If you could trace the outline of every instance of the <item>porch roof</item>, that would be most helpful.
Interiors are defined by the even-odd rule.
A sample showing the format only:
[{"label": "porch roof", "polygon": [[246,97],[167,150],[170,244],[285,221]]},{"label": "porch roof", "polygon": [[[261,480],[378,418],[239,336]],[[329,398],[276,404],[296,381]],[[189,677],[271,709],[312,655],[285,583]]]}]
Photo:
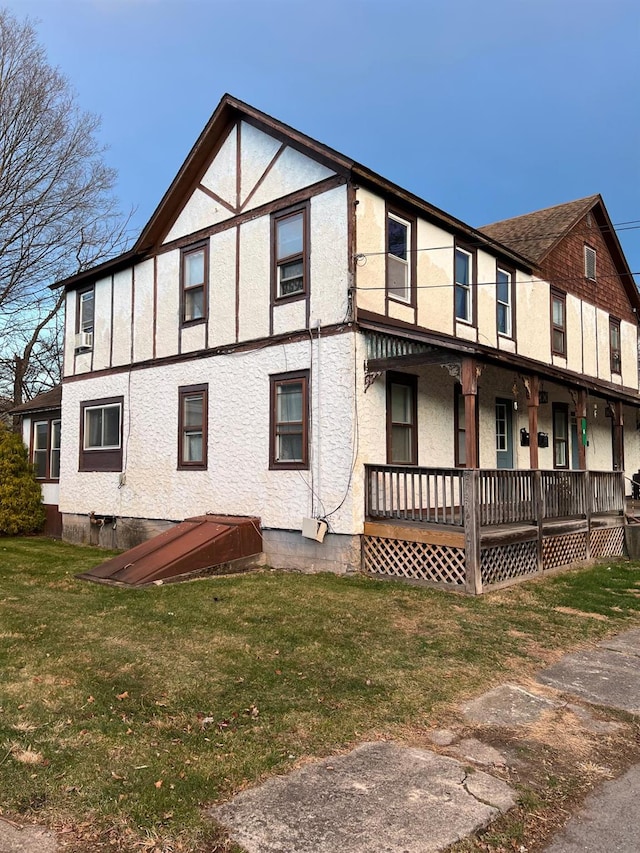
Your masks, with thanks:
[{"label": "porch roof", "polygon": [[367,370],[369,374],[393,370],[403,370],[430,364],[448,365],[461,364],[464,358],[473,357],[482,363],[497,365],[530,376],[537,375],[542,379],[561,383],[576,389],[584,389],[606,399],[615,399],[640,408],[640,395],[636,389],[619,385],[552,365],[546,364],[518,354],[496,349],[490,346],[418,328],[409,324],[359,309],[357,324],[362,331],[374,332],[395,339],[401,339],[414,345],[403,348],[396,346],[387,349],[387,354],[367,358]]}]

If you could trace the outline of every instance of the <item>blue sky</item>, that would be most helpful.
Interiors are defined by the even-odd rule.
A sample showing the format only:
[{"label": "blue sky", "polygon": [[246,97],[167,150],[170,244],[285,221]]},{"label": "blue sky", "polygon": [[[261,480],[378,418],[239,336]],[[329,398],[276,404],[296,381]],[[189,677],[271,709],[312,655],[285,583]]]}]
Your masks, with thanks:
[{"label": "blue sky", "polygon": [[[117,190],[123,208],[137,207],[133,225],[138,231],[148,219],[224,92],[229,92],[357,160],[475,227],[600,191],[614,224],[640,220],[640,8],[638,0],[337,0],[61,0],[0,0],[13,13],[38,20],[38,33],[51,61],[63,70],[77,91],[81,106],[102,116],[102,141],[109,146],[107,160],[119,173]],[[633,272],[640,271],[640,221],[617,232]]]}]

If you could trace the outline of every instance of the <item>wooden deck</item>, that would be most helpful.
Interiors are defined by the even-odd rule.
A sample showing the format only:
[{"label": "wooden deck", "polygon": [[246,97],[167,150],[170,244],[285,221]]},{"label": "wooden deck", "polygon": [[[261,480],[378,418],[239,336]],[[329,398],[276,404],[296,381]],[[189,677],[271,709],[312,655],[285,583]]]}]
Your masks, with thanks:
[{"label": "wooden deck", "polygon": [[624,552],[625,505],[621,472],[509,471],[404,468],[400,466],[367,466],[367,515],[363,538],[363,570],[370,574],[399,577],[476,594],[553,569]]}]

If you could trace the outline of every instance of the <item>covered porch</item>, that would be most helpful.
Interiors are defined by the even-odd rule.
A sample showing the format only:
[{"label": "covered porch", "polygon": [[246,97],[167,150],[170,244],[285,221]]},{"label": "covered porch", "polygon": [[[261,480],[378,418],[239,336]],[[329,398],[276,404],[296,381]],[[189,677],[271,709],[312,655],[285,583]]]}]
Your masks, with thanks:
[{"label": "covered porch", "polygon": [[625,483],[622,471],[500,470],[422,467],[393,465],[365,465],[365,518],[362,555],[362,571],[372,575],[409,580],[477,595],[488,589],[493,589],[567,565],[624,553],[625,505]]}]

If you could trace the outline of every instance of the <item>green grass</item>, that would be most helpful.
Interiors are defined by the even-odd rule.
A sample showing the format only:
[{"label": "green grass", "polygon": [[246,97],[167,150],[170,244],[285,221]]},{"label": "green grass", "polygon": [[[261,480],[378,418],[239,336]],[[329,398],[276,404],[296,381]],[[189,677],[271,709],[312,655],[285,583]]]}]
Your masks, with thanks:
[{"label": "green grass", "polygon": [[452,714],[453,703],[502,681],[536,671],[553,652],[596,639],[640,620],[640,569],[634,563],[614,562],[514,587],[476,599],[358,577],[311,576],[268,571],[134,590],[85,583],[73,576],[105,559],[104,552],[31,538],[0,540],[0,805],[11,815],[38,813],[43,823],[93,828],[128,850],[146,838],[156,839],[158,850],[202,850],[211,830],[201,808],[271,774],[283,772],[305,757],[323,755],[381,736],[410,740]]}]

